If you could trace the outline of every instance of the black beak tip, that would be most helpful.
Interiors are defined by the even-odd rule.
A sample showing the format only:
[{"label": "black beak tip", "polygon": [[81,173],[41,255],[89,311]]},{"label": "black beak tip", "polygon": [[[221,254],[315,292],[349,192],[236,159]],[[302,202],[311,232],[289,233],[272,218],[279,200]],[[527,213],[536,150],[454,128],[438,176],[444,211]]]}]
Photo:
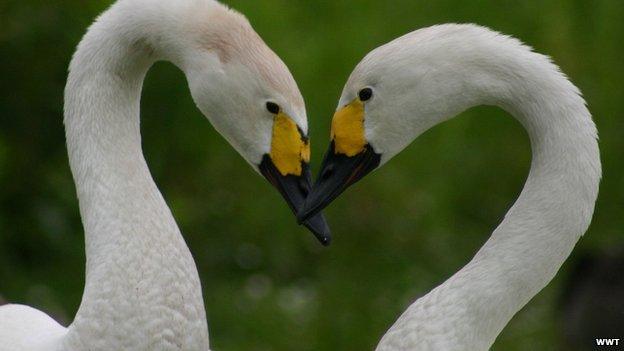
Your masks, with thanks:
[{"label": "black beak tip", "polygon": [[307,227],[313,234],[320,243],[324,246],[329,246],[332,240],[331,236],[331,232],[329,227],[324,217],[320,214],[307,220],[303,220],[303,225]]},{"label": "black beak tip", "polygon": [[326,247],[330,245],[331,241],[331,237],[330,236],[326,236],[324,237],[320,237],[318,238],[321,244]]},{"label": "black beak tip", "polygon": [[324,234],[318,233],[314,233],[314,234],[316,238],[322,246],[327,247],[331,244],[332,239],[330,234],[328,233]]}]

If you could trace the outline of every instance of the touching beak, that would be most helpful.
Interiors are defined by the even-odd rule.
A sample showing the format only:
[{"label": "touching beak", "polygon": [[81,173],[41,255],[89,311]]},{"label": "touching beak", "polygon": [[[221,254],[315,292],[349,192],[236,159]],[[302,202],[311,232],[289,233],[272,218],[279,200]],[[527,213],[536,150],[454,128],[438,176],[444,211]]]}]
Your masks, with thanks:
[{"label": "touching beak", "polygon": [[[261,173],[280,193],[286,201],[294,214],[297,214],[304,204],[311,188],[312,179],[308,164],[304,162],[301,163],[302,170],[301,175],[297,176],[292,174],[282,175],[274,164],[269,155],[265,155],[259,167]],[[309,216],[302,224],[306,226],[314,235],[322,245],[327,246],[331,243],[331,236],[330,229],[322,213],[317,212],[314,216]]]},{"label": "touching beak", "polygon": [[381,157],[366,140],[364,123],[365,115],[365,104],[359,97],[337,110],[332,119],[331,136],[331,143],[329,149],[324,157],[319,174],[312,191],[308,196],[304,205],[297,215],[297,219],[300,223],[317,214],[330,203],[347,188],[359,180],[374,169],[380,164]]},{"label": "touching beak", "polygon": [[370,145],[366,144],[363,150],[357,154],[352,156],[348,156],[335,151],[335,142],[332,141],[323,161],[319,175],[314,185],[312,192],[308,195],[305,203],[297,215],[297,218],[300,223],[312,218],[328,205],[345,190],[376,168],[380,164],[381,155],[376,153]]},{"label": "touching beak", "polygon": [[[282,195],[295,215],[300,211],[311,189],[312,180],[309,167],[310,151],[309,139],[290,117],[279,110],[275,115],[273,125],[271,147],[270,152],[264,155],[259,166],[259,171]],[[324,217],[320,212],[301,222],[312,232],[322,245],[327,246],[331,241],[330,229]]]}]

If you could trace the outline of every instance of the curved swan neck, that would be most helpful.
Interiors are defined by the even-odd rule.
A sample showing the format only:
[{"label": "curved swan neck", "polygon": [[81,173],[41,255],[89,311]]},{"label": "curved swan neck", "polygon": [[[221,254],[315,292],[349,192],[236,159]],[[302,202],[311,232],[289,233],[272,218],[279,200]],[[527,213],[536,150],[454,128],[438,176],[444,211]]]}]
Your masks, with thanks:
[{"label": "curved swan neck", "polygon": [[156,60],[167,59],[184,67],[184,37],[174,38],[182,27],[176,16],[181,11],[188,13],[190,6],[196,6],[194,14],[205,15],[208,22],[213,11],[224,11],[222,5],[210,0],[195,0],[168,2],[145,0],[120,0],[97,20],[82,40],[72,60],[65,95],[65,125],[70,164],[75,181],[85,233],[87,263],[85,289],[79,311],[64,343],[65,349],[111,350],[115,349],[152,350],[208,350],[208,333],[200,283],[195,264],[171,213],[152,178],[142,153],[139,122],[140,98],[143,80],[148,69]]},{"label": "curved swan neck", "polygon": [[[468,51],[458,57],[479,60],[463,76],[459,84],[465,90],[463,105],[455,108],[460,111],[479,104],[497,105],[514,115],[526,129],[530,137],[533,156],[529,175],[524,188],[518,199],[484,245],[469,263],[445,282],[412,304],[382,339],[378,350],[487,350],[510,319],[521,308],[552,279],[590,223],[598,190],[601,171],[595,126],[579,92],[547,57],[535,53],[515,40],[500,36],[484,45],[471,43],[456,44]],[[485,50],[476,54],[470,50]]]}]

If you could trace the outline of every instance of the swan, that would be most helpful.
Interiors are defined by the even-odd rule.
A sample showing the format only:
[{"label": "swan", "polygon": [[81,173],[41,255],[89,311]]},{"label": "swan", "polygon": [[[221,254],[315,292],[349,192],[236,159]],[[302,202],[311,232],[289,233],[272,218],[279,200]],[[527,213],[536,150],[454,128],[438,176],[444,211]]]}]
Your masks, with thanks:
[{"label": "swan", "polygon": [[548,57],[536,53],[516,39],[476,25],[466,24],[444,24],[414,31],[377,48],[365,56],[348,78],[332,120],[331,143],[314,186],[298,216],[301,221],[318,212],[348,187],[373,170],[384,164],[426,130],[475,105],[495,105],[512,114],[529,133],[532,151],[531,168],[523,190],[502,221],[471,261],[447,280],[411,305],[380,340],[377,350],[488,350],[512,316],[551,280],[588,227],[593,214],[601,172],[596,128],[580,92]]},{"label": "swan", "polygon": [[[65,329],[42,311],[24,305],[7,305],[0,308],[0,350],[14,351],[107,350],[209,350],[207,323],[200,282],[193,258],[168,207],[152,178],[142,152],[139,123],[140,95],[144,78],[150,66],[157,60],[169,60],[185,73],[195,103],[212,124],[257,172],[265,176],[281,193],[294,212],[301,206],[311,184],[306,112],[303,99],[293,78],[286,66],[266,45],[243,16],[214,0],[119,0],[95,21],[79,44],[70,64],[65,94],[65,111],[64,120],[70,165],[76,186],[86,243],[86,281],[81,304],[72,324]],[[325,245],[329,242],[329,227],[320,215],[306,224]]]}]

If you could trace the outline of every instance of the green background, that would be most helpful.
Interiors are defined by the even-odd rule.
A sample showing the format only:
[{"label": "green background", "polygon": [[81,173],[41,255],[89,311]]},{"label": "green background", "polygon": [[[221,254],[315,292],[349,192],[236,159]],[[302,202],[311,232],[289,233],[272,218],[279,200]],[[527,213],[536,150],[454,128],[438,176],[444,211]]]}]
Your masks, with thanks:
[{"label": "green background", "polygon": [[[499,108],[477,107],[428,132],[387,165],[344,194],[325,211],[335,234],[332,247],[322,249],[305,229],[298,227],[285,203],[269,184],[255,173],[214,130],[193,104],[183,74],[170,63],[159,63],[148,73],[142,100],[142,128],[145,154],[155,179],[168,202],[195,257],[202,279],[213,350],[370,350],[409,303],[431,289],[465,264],[482,244],[521,191],[530,163],[530,145],[522,127]],[[515,316],[498,339],[492,350],[549,350],[559,347],[565,322],[558,307],[572,269],[582,255],[601,255],[622,246],[624,179],[622,175],[624,82],[624,1],[413,1],[369,1],[229,0],[225,2],[245,14],[265,41],[288,64],[306,100],[312,141],[313,166],[316,171],[328,140],[329,123],[345,80],[357,62],[371,49],[413,29],[444,22],[475,22],[514,36],[553,58],[584,93],[599,129],[604,175],[593,224],[555,280]],[[67,161],[62,120],[63,91],[68,60],[88,25],[111,1],[67,1],[5,0],[0,3],[0,293],[6,300],[37,306],[65,323],[71,322],[80,302],[84,278],[84,243],[74,187]]]}]

